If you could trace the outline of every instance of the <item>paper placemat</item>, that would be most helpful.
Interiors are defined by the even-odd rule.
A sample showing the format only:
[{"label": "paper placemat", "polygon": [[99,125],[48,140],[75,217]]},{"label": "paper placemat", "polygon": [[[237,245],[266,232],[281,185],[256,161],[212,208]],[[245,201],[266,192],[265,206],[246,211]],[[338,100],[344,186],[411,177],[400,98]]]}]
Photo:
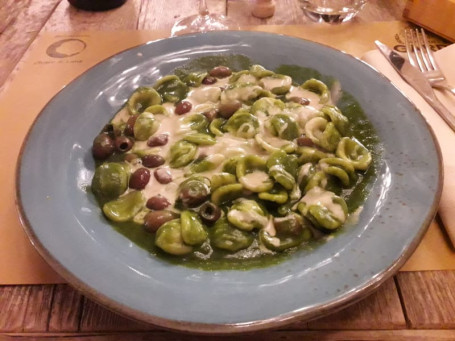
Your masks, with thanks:
[{"label": "paper placemat", "polygon": [[[102,60],[118,52],[149,41],[167,37],[169,32],[145,31],[121,31],[111,32],[45,33],[36,40],[7,89],[0,96],[0,125],[3,131],[0,135],[0,145],[9,147],[0,149],[0,156],[4,163],[0,169],[0,178],[3,182],[0,200],[0,285],[13,284],[37,284],[60,283],[65,281],[45,263],[30,243],[21,226],[15,204],[15,166],[24,137],[39,112],[54,95],[73,79]],[[249,27],[245,29],[285,34],[319,42],[348,52],[358,57],[374,48],[373,40],[378,39],[398,49],[403,48],[400,33],[406,24],[399,22],[384,22],[367,24],[291,26],[261,26]],[[433,222],[420,246],[402,269],[406,271],[433,270],[455,270],[455,252],[451,250],[444,234],[437,222]]]}]

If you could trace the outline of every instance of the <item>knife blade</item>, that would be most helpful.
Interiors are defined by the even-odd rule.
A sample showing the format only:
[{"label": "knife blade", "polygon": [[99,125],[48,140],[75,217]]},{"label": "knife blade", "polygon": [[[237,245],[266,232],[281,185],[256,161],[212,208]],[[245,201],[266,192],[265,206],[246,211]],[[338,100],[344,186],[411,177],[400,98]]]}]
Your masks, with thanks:
[{"label": "knife blade", "polygon": [[410,64],[408,60],[404,58],[399,54],[391,49],[376,39],[375,43],[379,50],[405,81],[410,85],[424,98],[449,126],[453,130],[455,131],[455,117],[451,113],[437,98],[429,82],[425,77],[420,70]]}]

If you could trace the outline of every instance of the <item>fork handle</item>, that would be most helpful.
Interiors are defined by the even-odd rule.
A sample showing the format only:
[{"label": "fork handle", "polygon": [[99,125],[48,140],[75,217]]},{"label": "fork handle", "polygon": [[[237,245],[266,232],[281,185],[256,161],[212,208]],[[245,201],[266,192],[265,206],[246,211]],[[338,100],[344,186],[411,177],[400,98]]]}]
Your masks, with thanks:
[{"label": "fork handle", "polygon": [[454,132],[455,130],[455,117],[436,97],[424,96],[425,99],[440,116],[449,126]]},{"label": "fork handle", "polygon": [[449,92],[453,95],[455,96],[455,88],[453,88],[447,85],[439,84],[433,84],[433,87],[436,88],[448,91]]},{"label": "fork handle", "polygon": [[448,91],[453,95],[455,96],[455,88],[452,88],[448,86],[443,88]]}]

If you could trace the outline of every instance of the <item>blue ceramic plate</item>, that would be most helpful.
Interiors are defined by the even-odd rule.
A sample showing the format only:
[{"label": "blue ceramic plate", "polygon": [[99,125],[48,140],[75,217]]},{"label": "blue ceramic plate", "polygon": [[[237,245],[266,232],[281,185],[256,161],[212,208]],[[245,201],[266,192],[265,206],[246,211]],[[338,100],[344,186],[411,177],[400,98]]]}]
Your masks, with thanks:
[{"label": "blue ceramic plate", "polygon": [[[21,214],[31,240],[48,262],[66,279],[85,294],[112,309],[143,321],[179,330],[206,333],[250,331],[279,326],[298,318],[305,319],[316,317],[352,302],[368,294],[399,269],[417,246],[435,213],[441,190],[441,158],[433,134],[416,108],[385,78],[357,59],[322,45],[286,36],[249,32],[216,32],[202,35],[192,35],[152,42],[126,51],[107,59],[82,75],[57,94],[42,111],[31,129],[24,144],[18,169],[17,190]],[[204,271],[169,264],[152,256],[115,231],[104,219],[92,197],[86,191],[95,170],[90,149],[92,140],[136,87],[151,83],[192,59],[210,54],[243,54],[271,70],[282,64],[294,64],[315,69],[340,81],[343,89],[355,96],[378,132],[384,151],[378,177],[366,202],[357,225],[309,253],[297,253],[285,262],[271,267],[244,271]]]}]

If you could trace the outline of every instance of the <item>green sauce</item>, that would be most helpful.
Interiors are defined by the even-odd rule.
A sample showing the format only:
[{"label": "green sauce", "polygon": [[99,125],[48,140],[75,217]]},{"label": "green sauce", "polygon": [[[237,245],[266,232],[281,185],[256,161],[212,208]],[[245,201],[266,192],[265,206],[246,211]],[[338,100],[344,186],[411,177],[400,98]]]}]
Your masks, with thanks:
[{"label": "green sauce", "polygon": [[[112,224],[114,229],[151,254],[165,261],[175,265],[179,265],[206,270],[247,270],[253,268],[272,266],[287,259],[298,250],[309,252],[324,242],[324,238],[305,243],[300,246],[289,249],[282,252],[275,252],[265,253],[260,250],[256,242],[246,249],[233,254],[222,250],[214,249],[206,242],[190,255],[182,257],[173,256],[163,252],[154,243],[154,235],[148,232],[140,225],[129,222],[128,223]],[[359,176],[357,183],[352,189],[342,191],[341,195],[346,201],[349,211],[352,212],[362,205],[368,195],[370,189],[376,178],[381,158],[381,150],[379,140],[373,126],[367,119],[361,107],[352,95],[342,91],[340,99],[336,104],[349,120],[351,129],[348,136],[354,137],[370,150],[373,156],[373,162],[367,171]],[[248,57],[236,55],[230,56],[215,56],[203,57],[193,61],[175,71],[176,76],[183,77],[192,72],[207,70],[219,65],[225,65],[236,71],[247,69],[253,64]],[[319,79],[330,87],[337,81],[332,77],[324,75],[313,69],[292,65],[281,65],[273,71],[277,73],[291,76],[296,83],[300,84],[311,78]],[[342,233],[345,228],[342,228],[334,234]]]}]

